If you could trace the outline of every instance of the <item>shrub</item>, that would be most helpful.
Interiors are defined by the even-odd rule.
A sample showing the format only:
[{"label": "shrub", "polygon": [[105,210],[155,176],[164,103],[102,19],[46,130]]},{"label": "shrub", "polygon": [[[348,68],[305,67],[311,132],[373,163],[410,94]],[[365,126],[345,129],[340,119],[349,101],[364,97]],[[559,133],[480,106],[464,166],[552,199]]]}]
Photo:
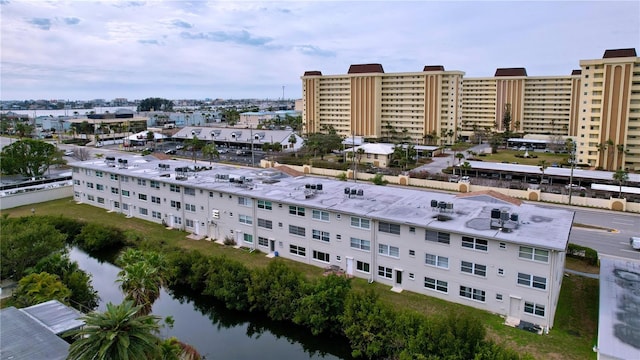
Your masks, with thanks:
[{"label": "shrub", "polygon": [[237,244],[235,240],[231,237],[227,236],[225,236],[224,242],[223,240],[224,245],[228,245],[235,246]]},{"label": "shrub", "polygon": [[381,185],[383,186],[387,184],[389,182],[385,179],[384,179],[382,174],[377,174],[372,178],[372,182],[376,185]]},{"label": "shrub", "polygon": [[586,247],[570,243],[568,246],[567,255],[571,257],[576,258],[583,260],[588,264],[593,266],[597,266],[598,262],[598,255],[596,250]]},{"label": "shrub", "polygon": [[81,232],[78,235],[75,242],[79,247],[88,252],[97,252],[108,249],[118,248],[125,244],[125,234],[119,229],[112,226],[106,226],[94,223],[89,223],[83,227]]},{"label": "shrub", "polygon": [[347,176],[345,172],[341,172],[343,173],[338,174],[337,177],[340,181],[347,181]]}]

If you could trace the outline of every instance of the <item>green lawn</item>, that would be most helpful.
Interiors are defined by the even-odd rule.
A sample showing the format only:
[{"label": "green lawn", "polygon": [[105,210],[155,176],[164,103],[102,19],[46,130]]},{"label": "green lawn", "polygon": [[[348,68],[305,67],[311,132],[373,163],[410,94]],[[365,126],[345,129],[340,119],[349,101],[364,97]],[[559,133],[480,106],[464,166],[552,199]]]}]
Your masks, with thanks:
[{"label": "green lawn", "polygon": [[[399,294],[390,291],[388,286],[377,283],[369,284],[363,279],[354,279],[353,284],[354,289],[374,288],[383,300],[393,305],[395,309],[408,308],[427,314],[468,313],[478,318],[485,324],[489,337],[497,342],[523,353],[530,353],[537,359],[596,359],[596,355],[591,351],[596,339],[598,307],[598,281],[576,276],[564,277],[562,289],[556,314],[555,326],[548,335],[540,336],[503,325],[503,319],[493,314],[419,294],[405,291]],[[102,224],[116,226],[124,230],[135,231],[148,241],[158,241],[188,249],[196,249],[207,254],[218,255],[225,254],[230,258],[238,260],[252,268],[265,266],[270,260],[261,253],[248,251],[205,241],[197,241],[186,239],[187,232],[172,230],[166,230],[163,226],[134,218],[127,219],[121,214],[109,213],[102,209],[84,204],[78,205],[70,198],[58,200],[2,211],[14,217],[31,215],[31,208],[35,209],[35,215],[61,215],[87,221],[95,221],[99,219]],[[291,267],[301,271],[308,278],[320,277],[323,269],[294,261],[288,261]],[[567,267],[581,267],[577,270],[584,271],[584,267],[573,261],[567,261]]]},{"label": "green lawn", "polygon": [[510,163],[514,162],[525,165],[538,165],[541,160],[545,160],[548,166],[550,167],[552,163],[567,164],[568,154],[562,154],[531,152],[528,155],[536,155],[538,158],[522,158],[514,156],[516,155],[523,155],[525,151],[520,151],[500,149],[494,154],[488,154],[485,156],[479,156],[475,158],[487,162],[506,162]]}]

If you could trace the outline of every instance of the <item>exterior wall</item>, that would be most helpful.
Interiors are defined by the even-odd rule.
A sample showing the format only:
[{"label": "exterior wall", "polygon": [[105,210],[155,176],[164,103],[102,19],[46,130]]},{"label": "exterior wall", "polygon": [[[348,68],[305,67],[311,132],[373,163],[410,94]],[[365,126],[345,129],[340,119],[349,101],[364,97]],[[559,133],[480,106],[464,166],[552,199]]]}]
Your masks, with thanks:
[{"label": "exterior wall", "polygon": [[584,101],[580,105],[580,115],[578,133],[578,162],[587,163],[592,166],[611,171],[624,168],[634,171],[640,170],[640,57],[628,57],[626,58],[612,58],[581,61],[583,90]]},{"label": "exterior wall", "polygon": [[497,92],[497,78],[470,78],[463,80],[462,103],[462,129],[467,132],[471,132],[475,129],[495,128],[496,124]]},{"label": "exterior wall", "polygon": [[69,184],[65,184],[65,185],[57,187],[34,190],[33,191],[9,194],[1,197],[0,206],[0,210],[4,210],[26,205],[55,200],[72,196],[73,192],[73,187]]}]

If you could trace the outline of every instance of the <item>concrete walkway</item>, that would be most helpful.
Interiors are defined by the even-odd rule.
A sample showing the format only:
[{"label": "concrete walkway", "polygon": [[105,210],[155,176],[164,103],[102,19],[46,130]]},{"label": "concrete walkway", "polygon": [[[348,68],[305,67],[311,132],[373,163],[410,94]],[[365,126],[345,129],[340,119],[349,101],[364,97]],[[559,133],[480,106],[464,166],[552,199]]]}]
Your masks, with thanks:
[{"label": "concrete walkway", "polygon": [[599,279],[599,274],[586,273],[573,270],[565,268],[565,272],[570,274],[575,275],[586,277],[594,279]]}]

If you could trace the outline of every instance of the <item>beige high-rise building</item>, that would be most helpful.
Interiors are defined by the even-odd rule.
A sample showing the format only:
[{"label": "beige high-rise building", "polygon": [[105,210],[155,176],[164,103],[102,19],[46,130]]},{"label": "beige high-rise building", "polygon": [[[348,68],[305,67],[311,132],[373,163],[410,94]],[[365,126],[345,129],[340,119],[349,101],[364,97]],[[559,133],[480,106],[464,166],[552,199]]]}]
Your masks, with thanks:
[{"label": "beige high-rise building", "polygon": [[594,167],[612,171],[622,168],[636,171],[640,171],[640,59],[636,54],[635,49],[606,50],[602,59],[580,61],[582,86],[576,135],[577,149],[577,159],[579,163],[586,163]]},{"label": "beige high-rise building", "polygon": [[352,65],[346,75],[332,75],[324,76],[318,71],[307,71],[303,77],[303,122],[307,133],[318,132],[331,125],[341,136],[362,136],[369,138],[402,140],[418,143],[434,143],[440,139],[440,143],[452,143],[456,137],[456,126],[461,120],[461,96],[463,71],[445,71],[443,66],[425,66],[422,72],[400,73],[385,74],[381,64]]},{"label": "beige high-rise building", "polygon": [[480,130],[506,131],[504,120],[507,111],[510,116],[509,131],[528,134],[572,137],[577,143],[577,163],[613,171],[622,167],[631,171],[640,170],[640,61],[634,49],[606,50],[603,59],[580,61],[581,68],[563,76],[528,76],[525,68],[498,68],[493,77],[465,78],[463,71],[445,71],[443,66],[425,66],[422,72],[398,73],[385,73],[381,64],[352,65],[346,75],[324,75],[319,71],[309,71],[302,76],[303,88],[303,122],[307,133],[318,132],[331,125],[342,136],[362,136],[386,141],[401,140],[429,144],[452,144],[458,137],[470,139]]}]

